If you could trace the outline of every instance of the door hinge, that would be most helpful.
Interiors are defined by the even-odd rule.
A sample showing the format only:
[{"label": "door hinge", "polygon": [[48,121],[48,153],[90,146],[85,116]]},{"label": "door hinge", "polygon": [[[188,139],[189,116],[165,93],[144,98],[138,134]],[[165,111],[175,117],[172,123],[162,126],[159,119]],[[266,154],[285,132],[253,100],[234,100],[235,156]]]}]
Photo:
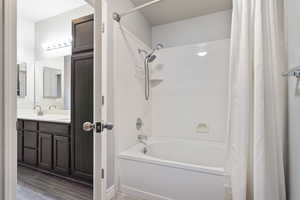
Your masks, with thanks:
[{"label": "door hinge", "polygon": [[104,172],[104,169],[102,167],[101,172],[101,178],[104,179],[104,174],[105,176]]},{"label": "door hinge", "polygon": [[102,97],[102,106],[104,106],[105,101],[105,97],[103,95]]},{"label": "door hinge", "polygon": [[104,33],[105,31],[105,25],[106,24],[102,23],[101,28],[101,32]]}]

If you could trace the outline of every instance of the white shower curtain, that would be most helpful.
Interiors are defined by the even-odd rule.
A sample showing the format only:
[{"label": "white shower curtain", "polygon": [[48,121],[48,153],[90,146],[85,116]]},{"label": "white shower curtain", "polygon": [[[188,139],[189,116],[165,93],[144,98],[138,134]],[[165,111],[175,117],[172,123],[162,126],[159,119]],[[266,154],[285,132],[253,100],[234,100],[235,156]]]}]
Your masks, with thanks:
[{"label": "white shower curtain", "polygon": [[287,61],[285,48],[284,19],[284,0],[233,0],[233,11],[231,55],[229,111],[229,138],[228,142],[229,152],[229,160],[228,164],[230,170],[232,191],[233,200],[286,200],[285,183],[285,143],[287,135],[287,81],[280,74],[287,69]]}]

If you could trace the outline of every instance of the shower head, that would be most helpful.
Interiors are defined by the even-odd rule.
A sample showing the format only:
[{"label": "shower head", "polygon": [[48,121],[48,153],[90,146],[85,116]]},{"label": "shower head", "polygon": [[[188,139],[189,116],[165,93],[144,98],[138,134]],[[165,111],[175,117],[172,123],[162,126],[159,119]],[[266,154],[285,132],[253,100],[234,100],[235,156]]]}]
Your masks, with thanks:
[{"label": "shower head", "polygon": [[155,48],[155,50],[159,50],[165,47],[164,46],[164,45],[160,43],[158,43]]},{"label": "shower head", "polygon": [[161,43],[160,43],[156,45],[154,49],[152,49],[152,52],[147,55],[146,58],[147,59],[149,63],[154,61],[155,60],[157,56],[153,54],[157,51],[158,51],[164,47]]},{"label": "shower head", "polygon": [[153,62],[157,57],[157,56],[153,54],[149,56],[148,56],[147,60],[149,64],[150,63]]}]

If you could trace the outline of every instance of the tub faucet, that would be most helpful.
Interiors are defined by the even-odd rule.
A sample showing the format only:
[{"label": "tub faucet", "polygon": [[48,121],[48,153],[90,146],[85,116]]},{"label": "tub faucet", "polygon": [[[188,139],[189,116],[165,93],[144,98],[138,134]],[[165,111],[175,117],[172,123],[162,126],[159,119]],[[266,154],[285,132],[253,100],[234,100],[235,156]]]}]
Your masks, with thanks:
[{"label": "tub faucet", "polygon": [[146,135],[138,135],[138,137],[137,137],[139,142],[145,145],[145,146],[142,151],[143,151],[144,155],[145,154],[148,152],[148,148],[149,146],[146,141],[148,140],[148,136]]},{"label": "tub faucet", "polygon": [[148,145],[146,141],[148,140],[148,136],[144,135],[138,135],[138,137],[137,137],[139,142],[143,144],[147,147],[148,147]]},{"label": "tub faucet", "polygon": [[137,137],[139,141],[148,140],[148,136],[146,135],[139,134],[138,137]]}]

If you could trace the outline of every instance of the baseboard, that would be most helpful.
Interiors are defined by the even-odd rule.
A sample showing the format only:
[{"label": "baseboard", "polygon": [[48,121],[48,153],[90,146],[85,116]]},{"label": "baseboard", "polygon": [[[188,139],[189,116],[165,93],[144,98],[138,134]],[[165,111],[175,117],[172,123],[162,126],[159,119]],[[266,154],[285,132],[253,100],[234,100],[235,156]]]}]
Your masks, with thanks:
[{"label": "baseboard", "polygon": [[149,200],[174,200],[172,199],[155,194],[139,190],[135,188],[123,185],[121,187],[121,192],[126,194],[130,196],[136,197]]},{"label": "baseboard", "polygon": [[114,185],[112,186],[106,190],[106,200],[111,200],[115,197],[116,193],[115,190],[115,186]]}]

